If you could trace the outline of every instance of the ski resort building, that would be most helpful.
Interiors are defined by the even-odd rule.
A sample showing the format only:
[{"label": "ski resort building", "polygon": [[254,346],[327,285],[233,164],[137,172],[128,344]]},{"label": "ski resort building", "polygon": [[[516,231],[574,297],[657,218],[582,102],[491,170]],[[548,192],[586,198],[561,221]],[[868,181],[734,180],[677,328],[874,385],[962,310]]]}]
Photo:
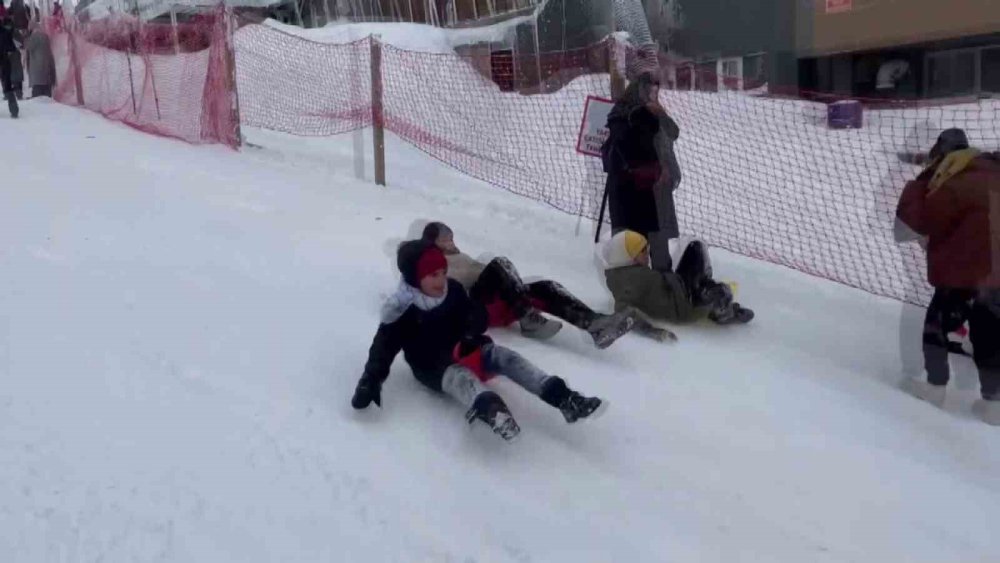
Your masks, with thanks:
[{"label": "ski resort building", "polygon": [[801,88],[807,90],[862,97],[918,98],[937,98],[1000,95],[1000,4],[991,0],[910,0],[903,2],[884,0],[822,0],[815,3],[811,17],[803,18],[800,33],[799,71]]},{"label": "ski resort building", "polygon": [[1000,95],[1000,7],[992,0],[910,0],[903,2],[888,0],[705,0],[683,2],[684,23],[671,42],[671,49],[690,59],[673,70],[678,88],[709,91],[728,89],[755,89],[767,84],[770,91],[783,94],[809,94],[898,99],[939,98]]}]

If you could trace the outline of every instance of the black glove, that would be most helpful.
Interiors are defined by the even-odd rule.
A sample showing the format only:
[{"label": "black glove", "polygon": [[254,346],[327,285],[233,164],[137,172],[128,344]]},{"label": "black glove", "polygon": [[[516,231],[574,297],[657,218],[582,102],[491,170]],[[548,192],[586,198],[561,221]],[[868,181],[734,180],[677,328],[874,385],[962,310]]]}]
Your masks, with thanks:
[{"label": "black glove", "polygon": [[353,408],[358,409],[365,409],[373,402],[381,408],[381,383],[366,376],[363,376],[358,383],[353,397],[351,403]]},{"label": "black glove", "polygon": [[467,336],[476,335],[481,335],[487,331],[489,327],[489,314],[485,306],[478,303],[474,303],[471,308],[466,319],[466,324],[464,332]]},{"label": "black glove", "polygon": [[481,334],[477,335],[472,335],[463,337],[459,344],[458,351],[460,358],[465,358],[486,345],[492,343],[492,341],[488,336]]}]

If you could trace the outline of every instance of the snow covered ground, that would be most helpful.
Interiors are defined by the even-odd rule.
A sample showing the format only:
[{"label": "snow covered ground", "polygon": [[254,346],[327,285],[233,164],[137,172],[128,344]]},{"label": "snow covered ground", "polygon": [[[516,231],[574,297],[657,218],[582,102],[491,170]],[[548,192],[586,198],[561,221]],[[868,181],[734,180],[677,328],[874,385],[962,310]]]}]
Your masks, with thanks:
[{"label": "snow covered ground", "polygon": [[416,23],[397,22],[383,23],[373,23],[335,22],[319,28],[304,28],[270,19],[263,22],[266,26],[319,43],[334,44],[349,43],[363,39],[373,34],[379,36],[380,40],[400,49],[432,53],[454,53],[455,47],[480,43],[500,43],[513,41],[516,27],[521,24],[532,20],[534,16],[521,16],[487,26],[463,28],[446,28]]},{"label": "snow covered ground", "polygon": [[498,383],[524,430],[515,446],[464,425],[461,408],[421,388],[400,360],[384,390],[384,408],[357,413],[348,404],[374,331],[380,301],[397,283],[386,240],[402,238],[418,217],[450,222],[467,251],[508,255],[529,275],[554,277],[600,308],[610,304],[592,260],[591,224],[470,180],[390,137],[387,190],[356,178],[355,140],[367,152],[371,141],[350,135],[322,140],[248,131],[253,147],[241,153],[154,138],[71,108],[29,100],[19,121],[0,120],[4,133],[19,140],[19,154],[5,153],[0,191],[0,266],[0,550],[5,561],[847,561],[996,561],[1000,555],[1000,443],[997,432],[967,415],[977,384],[969,364],[961,362],[945,413],[899,393],[901,304],[720,251],[714,255],[719,278],[740,281],[740,299],[759,313],[754,325],[725,329],[704,325],[677,327],[681,342],[665,346],[630,336],[601,353],[570,328],[543,345],[502,330],[495,335],[581,390],[610,399],[612,411],[595,423],[569,427],[557,412],[505,382]]}]

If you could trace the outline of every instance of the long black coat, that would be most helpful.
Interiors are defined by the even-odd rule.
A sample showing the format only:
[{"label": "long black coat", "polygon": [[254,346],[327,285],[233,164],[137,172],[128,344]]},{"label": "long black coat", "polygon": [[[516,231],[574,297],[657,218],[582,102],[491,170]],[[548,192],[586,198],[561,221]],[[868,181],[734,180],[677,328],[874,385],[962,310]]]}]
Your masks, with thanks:
[{"label": "long black coat", "polygon": [[618,102],[609,114],[608,121],[610,151],[608,156],[609,164],[607,188],[611,224],[614,231],[626,229],[635,231],[645,235],[658,230],[658,220],[653,187],[662,173],[654,140],[659,128],[658,120],[644,107]]},{"label": "long black coat", "polygon": [[4,94],[11,92],[11,64],[10,55],[17,52],[13,39],[12,31],[8,26],[0,25],[0,83]]},{"label": "long black coat", "polygon": [[428,311],[423,311],[412,305],[395,321],[389,324],[381,324],[370,348],[368,361],[365,367],[365,377],[381,383],[388,377],[391,365],[400,351],[420,382],[437,391],[441,391],[441,381],[445,370],[454,363],[453,352],[456,346],[463,338],[481,335],[487,330],[487,315],[485,307],[471,300],[462,286],[456,280],[448,280],[448,296],[440,306]]},{"label": "long black coat", "polygon": [[679,133],[675,123],[668,116],[658,116],[626,94],[614,107],[608,116],[609,142],[609,169],[606,187],[613,232],[628,229],[647,236],[658,232],[660,237],[675,238],[679,233],[673,198],[673,192],[680,180],[680,170],[672,147]]}]

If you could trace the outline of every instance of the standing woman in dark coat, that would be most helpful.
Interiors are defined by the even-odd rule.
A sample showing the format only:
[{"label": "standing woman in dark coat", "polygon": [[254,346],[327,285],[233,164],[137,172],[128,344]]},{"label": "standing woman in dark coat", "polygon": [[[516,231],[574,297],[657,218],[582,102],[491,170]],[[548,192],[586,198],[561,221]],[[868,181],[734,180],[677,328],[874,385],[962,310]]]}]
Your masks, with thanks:
[{"label": "standing woman in dark coat", "polygon": [[680,172],[673,149],[673,142],[679,137],[679,128],[658,102],[660,82],[653,73],[645,72],[632,82],[610,113],[608,119],[609,138],[604,148],[605,169],[608,173],[606,189],[613,233],[630,230],[641,234],[649,240],[654,270],[668,271],[672,269],[668,240],[677,237],[679,232],[672,193],[680,181]]},{"label": "standing woman in dark coat", "polygon": [[23,85],[25,77],[21,51],[22,46],[22,36],[20,30],[13,26],[12,31],[12,38],[14,42],[15,50],[8,55],[10,66],[10,77],[11,87],[17,100],[23,100]]},{"label": "standing woman in dark coat", "polygon": [[11,0],[8,15],[10,25],[16,49],[14,53],[10,54],[11,74],[11,85],[18,100],[23,99],[24,68],[21,54],[24,38],[27,34],[30,18],[30,14],[24,0]]}]

